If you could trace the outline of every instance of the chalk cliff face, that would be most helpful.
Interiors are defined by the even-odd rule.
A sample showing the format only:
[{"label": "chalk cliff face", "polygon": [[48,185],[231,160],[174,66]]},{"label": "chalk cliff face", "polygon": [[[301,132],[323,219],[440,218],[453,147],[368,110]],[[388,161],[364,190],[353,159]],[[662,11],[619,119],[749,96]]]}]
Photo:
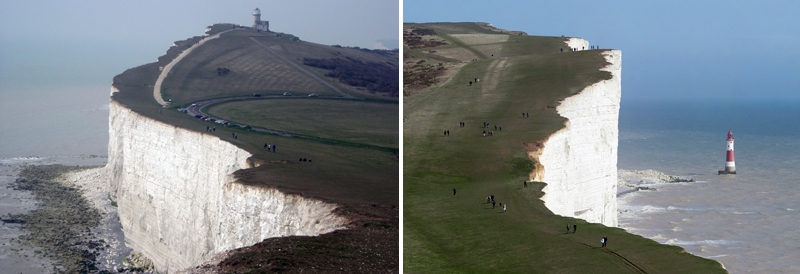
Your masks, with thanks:
[{"label": "chalk cliff face", "polygon": [[125,234],[126,244],[150,258],[160,273],[172,272],[199,264],[219,252],[254,244],[266,238],[293,235],[317,235],[342,228],[348,220],[335,214],[335,205],[284,193],[268,188],[249,186],[238,183],[231,174],[236,170],[248,167],[246,161],[251,154],[214,136],[177,127],[135,113],[112,99],[110,104],[109,159],[106,167],[111,175],[111,193],[116,195],[120,220]]},{"label": "chalk cliff face", "polygon": [[590,222],[601,223],[608,226],[617,226],[617,208],[616,197],[617,175],[618,122],[621,92],[621,52],[616,50],[604,52],[605,58],[610,64],[601,70],[610,71],[613,78],[590,85],[578,93],[563,100],[557,108],[559,114],[568,119],[564,128],[551,135],[544,143],[543,148],[530,154],[537,162],[537,167],[532,176],[532,180],[548,183],[543,190],[546,194],[542,198],[548,208],[556,214],[583,219]]}]

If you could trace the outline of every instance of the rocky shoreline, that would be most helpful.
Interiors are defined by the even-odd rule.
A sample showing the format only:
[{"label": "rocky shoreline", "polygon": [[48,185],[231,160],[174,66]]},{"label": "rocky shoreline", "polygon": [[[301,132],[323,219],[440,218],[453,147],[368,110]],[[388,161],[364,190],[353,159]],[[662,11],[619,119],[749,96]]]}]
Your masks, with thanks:
[{"label": "rocky shoreline", "polygon": [[31,212],[2,216],[3,221],[18,224],[26,234],[19,236],[11,241],[32,248],[36,254],[53,262],[51,271],[55,273],[104,273],[127,272],[149,272],[147,267],[126,263],[140,260],[130,259],[126,260],[122,258],[131,253],[131,249],[124,246],[124,240],[115,207],[106,189],[104,167],[93,167],[55,165],[23,165],[16,180],[9,185],[15,190],[30,192],[36,201],[38,207]]},{"label": "rocky shoreline", "polygon": [[[618,197],[625,194],[638,191],[657,191],[657,188],[653,185],[663,183],[691,183],[696,181],[691,178],[686,178],[678,176],[667,175],[665,173],[654,170],[624,170],[620,169],[617,174],[618,174]],[[622,187],[626,187],[630,189],[620,188]]]},{"label": "rocky shoreline", "polygon": [[49,165],[45,166],[27,166],[20,171],[19,176],[12,185],[14,190],[31,191],[40,207],[28,213],[16,214],[10,214],[6,219],[13,219],[23,224],[22,228],[29,233],[16,238],[18,242],[27,246],[38,248],[42,256],[54,261],[53,271],[72,273],[97,271],[95,260],[99,251],[104,250],[107,246],[104,240],[96,238],[90,229],[99,225],[101,218],[99,211],[89,204],[81,195],[77,188],[66,186],[55,179],[63,173],[80,169],[79,167],[71,167],[60,165]]}]

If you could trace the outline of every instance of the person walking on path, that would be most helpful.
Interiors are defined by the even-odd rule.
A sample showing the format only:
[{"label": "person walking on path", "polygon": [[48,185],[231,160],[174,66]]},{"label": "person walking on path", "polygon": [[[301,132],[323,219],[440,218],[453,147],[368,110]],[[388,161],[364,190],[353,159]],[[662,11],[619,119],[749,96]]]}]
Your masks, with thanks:
[{"label": "person walking on path", "polygon": [[573,233],[576,233],[577,227],[577,226],[575,223],[573,226]]}]

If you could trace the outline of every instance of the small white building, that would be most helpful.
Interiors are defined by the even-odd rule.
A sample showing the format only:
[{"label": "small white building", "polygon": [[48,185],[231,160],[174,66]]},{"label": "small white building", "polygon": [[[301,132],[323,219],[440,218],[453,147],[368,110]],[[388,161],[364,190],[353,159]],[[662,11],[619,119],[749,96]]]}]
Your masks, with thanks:
[{"label": "small white building", "polygon": [[253,25],[252,27],[256,29],[256,30],[268,32],[269,30],[269,21],[263,21],[260,19],[261,13],[260,11],[257,7],[253,12]]}]

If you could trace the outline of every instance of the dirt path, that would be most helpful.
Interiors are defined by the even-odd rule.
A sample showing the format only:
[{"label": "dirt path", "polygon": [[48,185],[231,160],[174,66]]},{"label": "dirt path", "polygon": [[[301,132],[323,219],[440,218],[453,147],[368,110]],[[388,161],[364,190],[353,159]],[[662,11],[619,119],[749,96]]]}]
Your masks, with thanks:
[{"label": "dirt path", "polygon": [[161,91],[161,87],[164,80],[168,75],[171,69],[186,56],[190,53],[195,49],[202,45],[207,41],[218,38],[222,34],[231,31],[236,30],[240,30],[237,28],[223,31],[211,36],[205,38],[196,44],[192,45],[189,49],[187,49],[181,53],[179,55],[163,68],[154,86],[154,97],[157,102],[164,107],[168,107],[169,103],[170,102],[164,101]]}]

